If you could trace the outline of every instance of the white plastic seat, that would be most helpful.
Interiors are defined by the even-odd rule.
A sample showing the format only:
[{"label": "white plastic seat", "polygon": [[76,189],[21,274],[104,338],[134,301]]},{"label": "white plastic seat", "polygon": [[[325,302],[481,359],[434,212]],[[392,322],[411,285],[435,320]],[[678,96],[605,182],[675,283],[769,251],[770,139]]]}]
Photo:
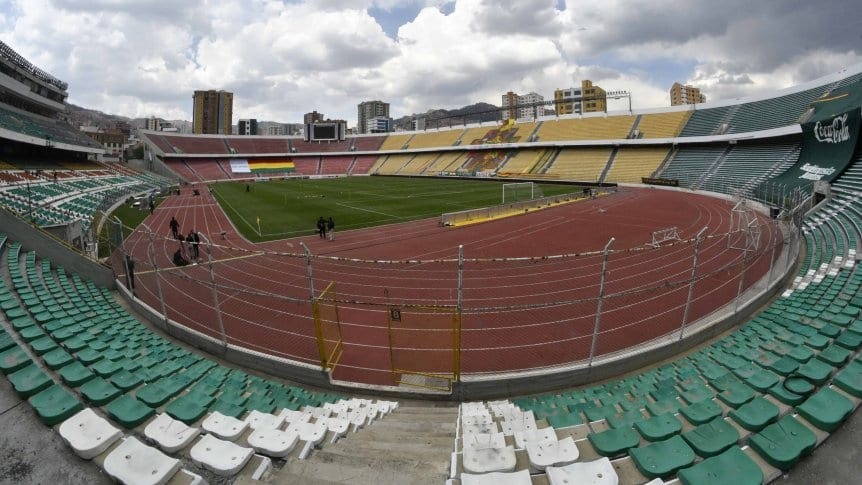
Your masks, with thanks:
[{"label": "white plastic seat", "polygon": [[311,418],[316,419],[322,417],[328,417],[332,414],[331,410],[325,408],[319,407],[307,407],[303,409],[303,413],[307,415]]},{"label": "white plastic seat", "polygon": [[398,402],[396,401],[377,400],[374,405],[376,406],[381,415],[385,415],[390,413],[394,411],[398,406]]},{"label": "white plastic seat", "polygon": [[535,417],[531,411],[524,412],[516,412],[510,415],[500,423],[501,429],[506,436],[512,436],[517,431],[527,431],[536,430],[537,426],[535,421]]},{"label": "white plastic seat", "polygon": [[271,428],[262,427],[253,431],[247,439],[249,444],[258,452],[268,456],[281,458],[289,454],[300,438],[295,431],[284,431]]},{"label": "white plastic seat", "polygon": [[59,427],[59,433],[62,438],[81,458],[89,460],[102,453],[111,445],[122,437],[122,432],[108,421],[97,414],[90,408],[85,408],[62,423]]},{"label": "white plastic seat", "polygon": [[483,434],[496,433],[500,431],[498,427],[497,423],[492,421],[488,423],[482,423],[462,424],[462,434],[465,436],[479,434]]},{"label": "white plastic seat", "polygon": [[598,460],[586,462],[577,462],[560,467],[550,466],[545,469],[546,475],[551,485],[570,485],[575,483],[586,485],[618,485],[619,479],[611,461],[605,457]]},{"label": "white plastic seat", "polygon": [[541,428],[541,429],[525,431],[518,431],[514,433],[515,445],[517,449],[525,449],[528,442],[554,442],[558,440],[554,427]]},{"label": "white plastic seat", "polygon": [[279,429],[283,425],[285,418],[280,415],[275,415],[268,413],[264,413],[253,409],[245,418],[244,420],[251,429],[255,430],[261,428]]},{"label": "white plastic seat", "polygon": [[310,420],[310,415],[307,414],[300,411],[295,411],[287,409],[283,409],[278,415],[280,417],[287,423],[289,424],[297,422],[304,422]]},{"label": "white plastic seat", "polygon": [[190,449],[190,456],[195,463],[208,469],[221,476],[233,476],[241,470],[253,455],[253,450],[225,440],[221,440],[211,434],[206,434]]},{"label": "white plastic seat", "polygon": [[478,433],[468,436],[466,435],[462,437],[462,444],[464,449],[473,448],[471,449],[476,449],[499,448],[505,446],[505,435],[501,432],[496,432],[492,433]]},{"label": "white plastic seat", "polygon": [[352,424],[354,428],[354,432],[363,427],[367,424],[371,422],[367,412],[367,408],[359,408],[349,411],[347,417],[348,421]]},{"label": "white plastic seat", "polygon": [[144,444],[134,437],[127,437],[106,457],[103,466],[106,473],[121,483],[147,485],[160,485],[169,481],[181,467],[181,462],[166,455],[157,449]]},{"label": "white plastic seat", "polygon": [[464,470],[471,473],[509,472],[513,471],[516,465],[516,458],[514,448],[512,445],[502,447],[480,448],[472,448],[465,447],[463,451],[463,466]]},{"label": "white plastic seat", "polygon": [[493,417],[489,414],[477,414],[475,415],[468,415],[462,416],[462,425],[466,426],[469,425],[477,425],[488,424],[493,423]]},{"label": "white plastic seat", "polygon": [[500,484],[513,485],[531,485],[532,481],[528,470],[524,469],[516,472],[496,472],[480,474],[461,473],[460,477],[461,485],[496,485]]},{"label": "white plastic seat", "polygon": [[305,446],[299,456],[300,459],[305,459],[313,448],[323,441],[327,432],[327,428],[323,423],[311,422],[300,422],[298,423],[292,423],[287,430],[289,432],[295,432],[301,440],[305,442]]},{"label": "white plastic seat", "polygon": [[143,434],[160,448],[166,452],[173,453],[189,445],[194,438],[200,434],[200,428],[189,427],[181,421],[173,419],[165,413],[159,415],[147,425]]},{"label": "white plastic seat", "polygon": [[231,416],[224,415],[216,411],[206,417],[201,425],[206,432],[211,433],[221,439],[231,441],[235,441],[249,426],[247,422],[235,418]]},{"label": "white plastic seat", "polygon": [[332,416],[328,418],[321,418],[317,421],[325,425],[328,431],[333,433],[330,443],[334,443],[338,439],[346,435],[351,424],[347,416]]},{"label": "white plastic seat", "polygon": [[526,449],[531,466],[539,470],[544,470],[549,466],[563,466],[572,463],[578,459],[579,455],[579,451],[572,437],[567,437],[561,440],[547,441],[528,441],[526,444]]}]

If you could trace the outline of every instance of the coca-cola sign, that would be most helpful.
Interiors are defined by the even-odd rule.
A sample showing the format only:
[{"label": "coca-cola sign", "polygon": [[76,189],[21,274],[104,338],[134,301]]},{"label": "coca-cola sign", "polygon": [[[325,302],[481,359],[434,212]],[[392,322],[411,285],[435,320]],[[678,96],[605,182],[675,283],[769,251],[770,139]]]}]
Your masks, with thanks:
[{"label": "coca-cola sign", "polygon": [[840,143],[850,139],[849,127],[847,123],[848,113],[844,114],[833,118],[831,123],[822,125],[820,121],[816,121],[814,128],[814,135],[818,142],[827,143]]}]

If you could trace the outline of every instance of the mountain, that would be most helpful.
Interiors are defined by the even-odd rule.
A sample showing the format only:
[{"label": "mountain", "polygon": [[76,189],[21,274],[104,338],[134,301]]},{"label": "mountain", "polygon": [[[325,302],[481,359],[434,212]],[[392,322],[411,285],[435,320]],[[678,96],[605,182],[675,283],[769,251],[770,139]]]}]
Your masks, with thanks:
[{"label": "mountain", "polygon": [[498,121],[500,117],[499,107],[488,103],[477,103],[460,108],[451,110],[441,109],[433,109],[421,114],[413,114],[396,119],[394,122],[396,129],[411,130],[413,121],[417,119],[425,119],[425,127],[430,129],[445,126],[494,121]]}]

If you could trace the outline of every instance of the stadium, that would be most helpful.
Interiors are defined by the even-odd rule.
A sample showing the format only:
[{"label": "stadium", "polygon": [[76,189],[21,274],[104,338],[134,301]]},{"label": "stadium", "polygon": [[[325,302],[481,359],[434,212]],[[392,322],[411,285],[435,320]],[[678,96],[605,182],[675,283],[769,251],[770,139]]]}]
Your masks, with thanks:
[{"label": "stadium", "polygon": [[[54,481],[145,483],[727,483],[769,483],[785,475],[844,425],[862,401],[862,302],[856,262],[860,233],[862,65],[762,97],[650,110],[571,115],[319,140],[288,136],[187,135],[144,130],[141,166],[99,160],[102,148],[56,117],[64,108],[68,86],[2,44],[0,235],[3,398],[21,417],[8,436],[40,435],[68,476]],[[114,212],[134,201],[154,203],[141,224],[127,228]],[[334,237],[320,238],[313,224],[318,217],[335,217]],[[171,234],[170,220],[200,239],[188,247]],[[175,264],[178,253],[191,264]]]}]

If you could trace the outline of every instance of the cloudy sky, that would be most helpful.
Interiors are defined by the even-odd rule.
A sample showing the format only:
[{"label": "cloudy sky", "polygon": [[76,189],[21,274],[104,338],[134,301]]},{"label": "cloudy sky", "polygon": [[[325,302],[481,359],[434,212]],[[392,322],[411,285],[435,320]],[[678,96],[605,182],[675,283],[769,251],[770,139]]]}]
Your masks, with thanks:
[{"label": "cloudy sky", "polygon": [[130,117],[157,116],[170,119],[191,119],[191,94],[196,89],[223,89],[235,92],[234,117],[299,123],[303,113],[313,110],[356,124],[356,105],[363,100],[380,99],[390,102],[393,117],[437,108],[453,108],[480,101],[499,105],[502,92],[537,92],[550,99],[555,88],[571,87],[586,78],[608,90],[630,90],[634,108],[669,106],[668,90],[674,81],[696,84],[712,101],[758,94],[804,82],[862,62],[862,10],[857,0],[469,0],[0,0],[0,38],[36,65],[69,83],[70,103]]}]

